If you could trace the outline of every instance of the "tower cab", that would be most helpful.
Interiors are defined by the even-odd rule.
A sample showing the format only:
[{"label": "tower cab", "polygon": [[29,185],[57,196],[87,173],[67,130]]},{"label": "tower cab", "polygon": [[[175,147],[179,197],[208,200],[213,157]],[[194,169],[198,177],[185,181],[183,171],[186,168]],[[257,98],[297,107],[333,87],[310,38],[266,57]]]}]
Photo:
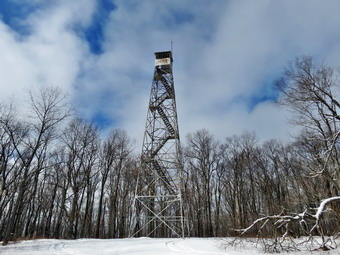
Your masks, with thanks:
[{"label": "tower cab", "polygon": [[161,69],[166,72],[171,72],[172,70],[172,62],[173,64],[172,52],[170,51],[164,51],[162,52],[155,52],[155,66]]}]

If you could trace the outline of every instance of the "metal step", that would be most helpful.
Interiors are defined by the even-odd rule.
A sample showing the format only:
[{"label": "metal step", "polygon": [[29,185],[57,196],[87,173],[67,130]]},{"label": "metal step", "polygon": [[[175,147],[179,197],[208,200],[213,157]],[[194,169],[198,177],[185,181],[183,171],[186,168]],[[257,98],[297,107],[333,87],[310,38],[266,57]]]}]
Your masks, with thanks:
[{"label": "metal step", "polygon": [[161,106],[161,105],[166,99],[170,99],[170,98],[167,92],[163,92],[165,93],[163,94],[155,101],[151,103],[153,104],[149,105],[149,109],[152,110],[154,110]]},{"label": "metal step", "polygon": [[158,162],[157,160],[152,160],[152,163],[158,175],[162,181],[165,185],[165,187],[169,192],[169,194],[176,194],[175,190],[173,188],[174,185],[171,185],[171,184],[168,177],[165,175],[166,171],[163,170],[161,166]]},{"label": "metal step", "polygon": [[162,70],[158,69],[154,76],[154,79],[158,81],[162,81],[161,82],[165,88],[167,92],[171,99],[172,97],[173,99],[174,93],[173,87],[171,87],[168,83],[168,82],[164,77],[162,73]]},{"label": "metal step", "polygon": [[159,151],[166,143],[169,139],[174,138],[170,136],[166,136],[168,137],[165,137],[155,150],[152,152],[151,157],[152,159]]},{"label": "metal step", "polygon": [[161,82],[164,86],[166,90],[169,95],[170,98],[173,98],[173,93],[174,95],[172,87],[170,87],[166,79],[162,76],[160,80]]},{"label": "metal step", "polygon": [[159,113],[159,114],[164,122],[164,123],[166,126],[171,135],[175,135],[175,131],[168,118],[161,107],[158,107],[157,110]]}]

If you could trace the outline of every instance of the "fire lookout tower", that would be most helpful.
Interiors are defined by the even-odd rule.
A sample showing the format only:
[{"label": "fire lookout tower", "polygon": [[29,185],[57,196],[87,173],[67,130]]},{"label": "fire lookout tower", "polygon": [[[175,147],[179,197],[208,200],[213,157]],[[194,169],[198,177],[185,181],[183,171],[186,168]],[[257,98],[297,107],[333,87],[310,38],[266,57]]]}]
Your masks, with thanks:
[{"label": "fire lookout tower", "polygon": [[136,218],[131,228],[132,236],[167,237],[184,237],[184,222],[181,189],[182,183],[182,165],[180,159],[180,143],[173,76],[172,69],[173,60],[171,51],[155,52],[155,67],[148,109],[143,143],[141,157],[141,166],[138,177],[135,193],[135,211]]}]

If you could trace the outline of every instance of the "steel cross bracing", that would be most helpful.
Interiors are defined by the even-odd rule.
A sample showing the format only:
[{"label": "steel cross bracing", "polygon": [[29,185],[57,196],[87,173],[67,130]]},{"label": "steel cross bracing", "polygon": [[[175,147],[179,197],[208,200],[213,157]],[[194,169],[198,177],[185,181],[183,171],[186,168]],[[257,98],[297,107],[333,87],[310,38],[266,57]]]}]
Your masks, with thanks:
[{"label": "steel cross bracing", "polygon": [[184,222],[181,191],[182,177],[182,169],[180,161],[180,143],[173,77],[172,70],[172,55],[171,51],[155,53],[156,57],[156,63],[152,85],[145,130],[141,158],[141,166],[138,178],[135,194],[135,212],[136,218],[132,223],[131,236],[172,237],[184,237]]}]

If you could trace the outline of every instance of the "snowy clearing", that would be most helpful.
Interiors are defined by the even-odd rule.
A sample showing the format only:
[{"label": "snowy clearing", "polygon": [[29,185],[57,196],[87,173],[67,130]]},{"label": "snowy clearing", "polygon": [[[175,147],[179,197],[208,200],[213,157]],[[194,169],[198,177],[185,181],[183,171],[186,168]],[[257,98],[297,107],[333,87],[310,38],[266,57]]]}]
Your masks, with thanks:
[{"label": "snowy clearing", "polygon": [[[10,244],[6,246],[0,246],[0,254],[9,255],[87,255],[165,255],[189,254],[210,255],[221,255],[226,254],[230,255],[245,254],[266,254],[262,251],[260,246],[256,247],[255,243],[249,242],[243,243],[242,248],[238,247],[231,247],[223,248],[226,241],[231,240],[226,238],[188,238],[184,239],[174,238],[132,238],[128,239],[91,239],[65,240],[45,239],[19,242],[14,244]],[[340,248],[325,252],[320,251],[312,252],[306,250],[298,252],[293,252],[288,254],[300,255],[309,254],[340,254]]]}]

